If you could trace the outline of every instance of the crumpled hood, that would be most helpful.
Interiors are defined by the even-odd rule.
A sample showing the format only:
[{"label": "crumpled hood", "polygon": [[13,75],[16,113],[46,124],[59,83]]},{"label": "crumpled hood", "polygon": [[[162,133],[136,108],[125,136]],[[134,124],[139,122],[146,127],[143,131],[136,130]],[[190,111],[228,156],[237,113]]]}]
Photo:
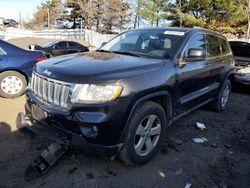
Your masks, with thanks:
[{"label": "crumpled hood", "polygon": [[98,81],[116,81],[116,80],[141,74],[145,74],[149,72],[155,71],[161,68],[164,64],[164,60],[147,58],[143,57],[137,57],[125,55],[120,55],[111,53],[99,52],[89,52],[91,53],[78,54],[49,59],[49,60],[36,64],[34,71],[42,75],[55,79],[67,82],[74,83],[90,83]]}]

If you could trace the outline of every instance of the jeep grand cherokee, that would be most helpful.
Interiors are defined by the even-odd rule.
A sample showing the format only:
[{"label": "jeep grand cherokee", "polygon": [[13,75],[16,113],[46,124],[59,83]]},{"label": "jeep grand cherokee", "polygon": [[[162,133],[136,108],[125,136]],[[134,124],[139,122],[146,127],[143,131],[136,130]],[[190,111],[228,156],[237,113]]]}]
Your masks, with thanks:
[{"label": "jeep grand cherokee", "polygon": [[214,110],[223,111],[227,104],[230,95],[231,87],[230,79],[232,79],[235,61],[228,43],[225,37],[210,30],[185,28],[150,28],[129,31],[119,35],[96,51],[92,52],[51,59],[38,64],[34,68],[32,79],[27,94],[26,114],[20,113],[17,118],[17,126],[26,128],[55,142],[77,148],[112,156],[118,154],[123,161],[131,165],[142,164],[148,161],[156,154],[168,126],[187,113],[208,103]]}]

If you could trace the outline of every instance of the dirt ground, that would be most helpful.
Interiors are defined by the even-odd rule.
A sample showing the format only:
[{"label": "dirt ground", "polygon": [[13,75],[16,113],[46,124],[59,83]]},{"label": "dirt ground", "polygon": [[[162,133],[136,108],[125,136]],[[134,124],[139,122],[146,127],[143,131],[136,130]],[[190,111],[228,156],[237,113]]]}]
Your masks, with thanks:
[{"label": "dirt ground", "polygon": [[[69,153],[54,167],[45,175],[30,182],[24,181],[24,170],[27,166],[49,143],[45,140],[37,136],[31,136],[22,134],[15,130],[15,118],[18,112],[23,110],[25,100],[25,96],[15,99],[6,99],[0,98],[0,188],[11,187],[83,187],[92,188],[103,187],[155,187],[184,188],[187,182],[191,183],[193,188],[250,188],[250,87],[238,89],[232,95],[228,107],[224,113],[217,113],[209,111],[205,108],[197,110],[191,113],[178,121],[168,129],[162,147],[154,159],[144,166],[136,167],[128,167],[116,159],[112,161],[102,157],[75,151]],[[198,131],[194,126],[196,122],[202,122],[207,126],[207,130],[203,132]],[[205,144],[200,144],[192,142],[193,137],[204,137],[209,141]]]}]

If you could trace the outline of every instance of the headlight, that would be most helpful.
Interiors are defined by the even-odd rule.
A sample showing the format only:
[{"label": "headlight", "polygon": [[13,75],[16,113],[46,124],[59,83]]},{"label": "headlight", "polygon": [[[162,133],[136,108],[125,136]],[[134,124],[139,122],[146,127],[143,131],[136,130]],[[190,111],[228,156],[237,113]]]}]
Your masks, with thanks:
[{"label": "headlight", "polygon": [[101,86],[85,84],[81,85],[82,84],[76,84],[72,96],[72,103],[78,103],[76,102],[92,104],[95,103],[102,103],[114,100],[118,98],[121,94],[122,90],[122,86]]}]

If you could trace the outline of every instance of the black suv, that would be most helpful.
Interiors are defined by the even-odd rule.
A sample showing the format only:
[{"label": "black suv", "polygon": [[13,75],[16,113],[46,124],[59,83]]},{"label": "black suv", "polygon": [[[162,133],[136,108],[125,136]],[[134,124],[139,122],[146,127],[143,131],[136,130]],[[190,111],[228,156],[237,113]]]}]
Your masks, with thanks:
[{"label": "black suv", "polygon": [[225,37],[210,30],[185,28],[151,28],[128,31],[119,35],[96,51],[92,52],[51,59],[38,64],[34,68],[32,79],[27,94],[26,115],[20,113],[17,118],[17,128],[26,127],[36,133],[58,143],[67,145],[73,148],[78,148],[112,156],[119,154],[120,158],[129,165],[142,164],[150,160],[156,153],[168,127],[179,118],[191,111],[208,103],[214,109],[218,111],[224,111],[229,98],[231,89],[230,79],[233,79],[233,74],[235,61],[228,43]]}]

